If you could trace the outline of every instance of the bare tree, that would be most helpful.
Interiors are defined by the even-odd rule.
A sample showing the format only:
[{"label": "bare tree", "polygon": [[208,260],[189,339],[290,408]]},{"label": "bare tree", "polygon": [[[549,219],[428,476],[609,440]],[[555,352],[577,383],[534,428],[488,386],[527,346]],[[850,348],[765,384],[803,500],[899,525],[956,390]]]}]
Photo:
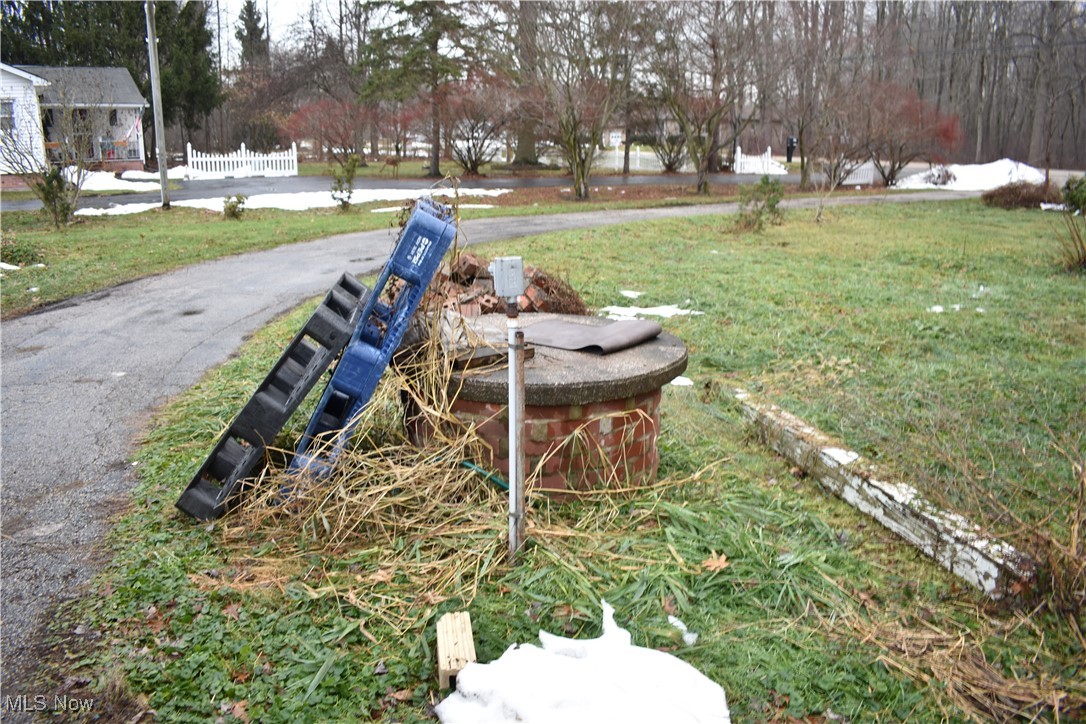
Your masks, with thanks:
[{"label": "bare tree", "polygon": [[1024,3],[990,2],[913,3],[897,9],[901,36],[897,41],[910,49],[907,76],[895,80],[913,84],[921,98],[946,114],[956,114],[961,118],[964,144],[973,162],[1002,157],[1020,158],[1032,164],[1081,166],[1086,140],[1086,85],[1080,81],[1086,72],[1086,6],[1077,2],[1045,2]]},{"label": "bare tree", "polygon": [[662,100],[654,97],[645,97],[629,109],[629,125],[634,137],[650,144],[665,173],[677,173],[686,162],[686,137],[679,130],[678,125]]},{"label": "bare tree", "polygon": [[533,92],[525,106],[553,139],[573,177],[573,193],[578,200],[589,199],[589,181],[597,147],[601,144],[604,132],[623,99],[628,80],[624,75],[630,65],[624,53],[637,7],[626,3],[600,3],[576,0],[538,5],[537,30],[531,55],[535,58]]},{"label": "bare tree", "polygon": [[479,175],[481,166],[491,161],[501,149],[500,139],[513,114],[512,90],[501,78],[489,74],[472,76],[466,81],[452,85],[447,103],[452,156],[468,175]]},{"label": "bare tree", "polygon": [[[754,82],[751,60],[754,43],[752,32],[758,6],[744,3],[722,3],[705,1],[658,5],[660,16],[657,26],[667,30],[659,32],[654,50],[653,72],[662,98],[685,140],[685,148],[697,175],[696,190],[700,193],[709,193],[708,175],[714,167],[714,159],[720,147],[731,144],[750,122],[753,113],[746,107],[751,98],[745,92]],[[721,135],[724,128],[728,128],[728,143],[722,143]]]},{"label": "bare tree", "polygon": [[[23,116],[19,125],[5,130],[0,136],[0,164],[10,172],[23,176],[29,187],[40,200],[57,229],[70,223],[90,169],[100,151],[99,142],[110,131],[108,111],[99,103],[88,103],[87,99],[95,96],[93,90],[69,88],[65,83],[54,83],[49,87],[50,103],[43,109],[42,118]],[[45,142],[43,150],[37,145],[42,137],[28,126],[32,123],[42,123]]]}]

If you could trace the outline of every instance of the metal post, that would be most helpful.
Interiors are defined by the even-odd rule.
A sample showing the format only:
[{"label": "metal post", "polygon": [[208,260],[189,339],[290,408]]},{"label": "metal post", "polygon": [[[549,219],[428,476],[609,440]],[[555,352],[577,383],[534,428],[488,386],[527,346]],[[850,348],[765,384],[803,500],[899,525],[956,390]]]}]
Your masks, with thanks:
[{"label": "metal post", "polygon": [[154,109],[154,118],[156,142],[156,155],[158,160],[162,203],[162,208],[169,209],[170,205],[168,189],[167,160],[165,146],[165,135],[162,108],[162,104],[155,24],[155,14],[153,0],[146,0],[145,7],[150,76]]},{"label": "metal post", "polygon": [[511,311],[509,318],[509,459],[510,466],[509,479],[510,504],[509,521],[509,562],[514,562],[525,541],[525,491],[524,487],[526,458],[523,440],[525,407],[524,350],[524,333],[517,325],[516,302],[509,304]]},{"label": "metal post", "polygon": [[524,335],[518,324],[518,297],[526,291],[521,257],[497,257],[488,265],[494,282],[495,293],[506,300],[507,310],[509,373],[508,380],[509,458],[509,541],[508,562],[513,563],[525,541],[525,494],[524,490],[525,474],[525,454],[523,443],[525,379],[524,374]]}]

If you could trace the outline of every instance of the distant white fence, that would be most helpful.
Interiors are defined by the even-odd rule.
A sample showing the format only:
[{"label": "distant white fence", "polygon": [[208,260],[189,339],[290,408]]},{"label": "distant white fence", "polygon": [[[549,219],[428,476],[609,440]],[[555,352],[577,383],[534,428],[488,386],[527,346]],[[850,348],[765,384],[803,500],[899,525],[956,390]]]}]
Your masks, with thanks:
[{"label": "distant white fence", "polygon": [[778,175],[788,174],[785,166],[772,159],[771,148],[767,147],[763,153],[757,156],[749,156],[743,153],[738,145],[735,150],[735,156],[733,166],[733,172],[737,174]]},{"label": "distant white fence", "polygon": [[209,154],[195,151],[190,142],[187,146],[187,165],[191,176],[239,177],[254,176],[298,176],[298,162],[297,145],[293,142],[290,151],[263,153],[250,152],[242,143],[238,151],[228,154]]},{"label": "distant white fence", "polygon": [[877,172],[873,161],[867,161],[849,173],[842,183],[843,186],[859,186],[864,185],[871,186],[875,185],[876,179],[881,180],[881,176]]}]

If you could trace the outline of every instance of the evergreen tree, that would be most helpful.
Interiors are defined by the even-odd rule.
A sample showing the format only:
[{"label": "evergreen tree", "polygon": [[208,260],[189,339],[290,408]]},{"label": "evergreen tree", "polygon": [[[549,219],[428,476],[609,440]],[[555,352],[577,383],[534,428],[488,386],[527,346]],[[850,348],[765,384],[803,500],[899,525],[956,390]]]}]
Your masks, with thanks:
[{"label": "evergreen tree", "polygon": [[368,80],[360,93],[364,103],[384,99],[402,101],[420,93],[425,95],[429,104],[431,152],[428,175],[440,178],[441,137],[441,111],[445,87],[451,81],[459,79],[463,73],[463,59],[471,54],[461,52],[465,27],[459,14],[462,10],[455,5],[436,2],[398,2],[387,3],[395,20],[389,27],[377,32],[362,61],[369,73]]},{"label": "evergreen tree", "polygon": [[[0,6],[0,59],[9,64],[72,66],[113,66],[127,68],[146,99],[151,100],[144,3],[137,2],[25,2],[6,0]],[[212,33],[207,24],[207,6],[200,2],[188,2],[182,10],[174,1],[155,2],[163,94],[163,118],[168,125],[179,121],[190,131],[199,125],[199,119],[219,105],[222,97],[218,76],[213,65]]]},{"label": "evergreen tree", "polygon": [[255,0],[246,0],[239,16],[239,24],[234,35],[241,44],[241,63],[244,68],[265,67],[269,58],[270,40],[263,24],[263,18],[256,5]]}]

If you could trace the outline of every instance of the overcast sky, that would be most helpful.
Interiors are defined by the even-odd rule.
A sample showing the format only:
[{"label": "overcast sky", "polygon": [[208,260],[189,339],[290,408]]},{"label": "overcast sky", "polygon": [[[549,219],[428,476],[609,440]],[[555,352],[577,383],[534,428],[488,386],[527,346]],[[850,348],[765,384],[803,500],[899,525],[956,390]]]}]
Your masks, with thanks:
[{"label": "overcast sky", "polygon": [[[273,45],[281,44],[286,40],[291,26],[304,14],[310,5],[309,0],[255,0],[261,14],[265,27],[269,28]],[[239,49],[235,35],[241,10],[245,0],[212,0],[208,13],[210,26],[214,32],[217,28],[218,18],[221,18],[223,53],[228,60],[228,65],[236,62]],[[215,15],[218,8],[219,16]]]}]

